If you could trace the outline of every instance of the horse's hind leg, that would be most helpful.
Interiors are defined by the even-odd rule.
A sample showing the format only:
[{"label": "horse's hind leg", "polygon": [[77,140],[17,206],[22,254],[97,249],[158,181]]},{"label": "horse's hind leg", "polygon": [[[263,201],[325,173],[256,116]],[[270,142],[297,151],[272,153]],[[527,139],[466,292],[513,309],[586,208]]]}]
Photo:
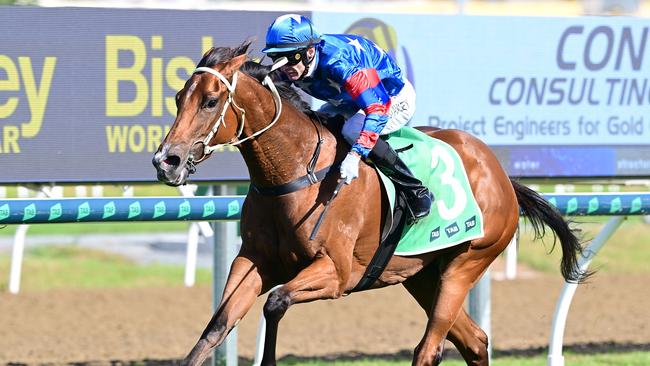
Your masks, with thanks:
[{"label": "horse's hind leg", "polygon": [[468,365],[475,366],[489,366],[488,345],[488,338],[484,331],[472,320],[464,309],[462,309],[456,321],[448,333],[447,338],[456,346]]},{"label": "horse's hind leg", "polygon": [[[430,298],[424,298],[420,305],[425,306],[430,302],[430,306],[427,311],[429,318],[424,336],[415,350],[413,365],[420,366],[438,365],[441,361],[444,340],[452,328],[457,319],[461,320],[458,326],[451,334],[456,341],[461,341],[465,339],[464,335],[471,334],[466,331],[470,323],[462,319],[463,305],[465,299],[470,289],[500,251],[494,249],[501,248],[501,243],[494,243],[491,249],[474,249],[465,244],[457,247],[447,253],[437,261],[441,269],[440,274],[432,279],[439,279],[437,288],[432,289]],[[414,283],[409,286],[417,291],[418,285]]]},{"label": "horse's hind leg", "polygon": [[[449,331],[447,337],[456,347],[468,365],[477,366],[485,366],[489,365],[488,351],[487,347],[488,343],[487,335],[477,326],[463,308],[461,312]],[[405,287],[416,300],[429,316],[431,312],[433,304],[433,300],[437,295],[440,274],[439,269],[435,264],[431,264],[420,272],[403,283]],[[442,347],[440,347],[440,351],[436,356],[435,362],[441,362],[442,358]]]},{"label": "horse's hind leg", "polygon": [[[440,283],[440,269],[437,263],[434,262],[423,269],[415,275],[409,278],[405,281],[402,284],[415,299],[425,312],[430,319],[433,300],[438,294]],[[442,361],[444,343],[444,339],[436,354],[433,362],[437,365]]]}]

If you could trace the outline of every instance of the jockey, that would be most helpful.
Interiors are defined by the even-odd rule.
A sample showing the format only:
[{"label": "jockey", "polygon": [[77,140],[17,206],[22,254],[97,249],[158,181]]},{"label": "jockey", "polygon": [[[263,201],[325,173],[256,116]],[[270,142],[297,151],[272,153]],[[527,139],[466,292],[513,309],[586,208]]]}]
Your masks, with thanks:
[{"label": "jockey", "polygon": [[315,98],[327,102],[318,110],[331,115],[342,114],[346,120],[341,132],[352,147],[340,167],[341,178],[348,184],[358,176],[358,166],[361,158],[370,158],[382,172],[388,176],[405,195],[413,219],[420,219],[428,214],[433,200],[432,195],[413,174],[388,143],[378,137],[395,131],[407,124],[414,114],[415,106],[415,91],[393,59],[376,44],[360,36],[327,34],[318,33],[309,19],[298,14],[287,14],[277,18],[269,27],[266,36],[266,47],[262,50],[277,64],[283,63],[279,70],[298,87]]}]

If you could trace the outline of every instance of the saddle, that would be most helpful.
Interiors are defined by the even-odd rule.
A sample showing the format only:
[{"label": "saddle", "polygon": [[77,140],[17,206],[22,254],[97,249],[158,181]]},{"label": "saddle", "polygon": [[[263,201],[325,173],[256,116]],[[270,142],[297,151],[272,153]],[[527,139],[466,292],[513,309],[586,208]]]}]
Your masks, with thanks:
[{"label": "saddle", "polygon": [[[410,256],[443,249],[484,236],[482,213],[475,199],[460,156],[451,146],[416,129],[406,126],[383,137],[400,156],[402,160],[419,180],[428,188],[436,199],[429,215],[416,222],[411,222],[406,200],[389,178],[376,167],[374,167],[380,179],[382,190],[390,204],[390,208],[386,213],[380,244],[360,281],[351,292],[361,291],[370,287],[380,277],[392,255]],[[314,112],[314,118],[333,131],[340,131],[345,119],[340,116],[329,116]]]},{"label": "saddle", "polygon": [[449,145],[410,127],[404,127],[388,135],[385,139],[419,180],[432,192],[436,199],[429,215],[416,222],[411,222],[404,197],[390,179],[377,169],[383,191],[392,208],[386,211],[385,225],[382,229],[382,240],[362,278],[353,291],[360,291],[368,288],[378,279],[393,255],[411,256],[447,248],[484,236],[482,213],[475,199],[461,159],[456,151]]}]

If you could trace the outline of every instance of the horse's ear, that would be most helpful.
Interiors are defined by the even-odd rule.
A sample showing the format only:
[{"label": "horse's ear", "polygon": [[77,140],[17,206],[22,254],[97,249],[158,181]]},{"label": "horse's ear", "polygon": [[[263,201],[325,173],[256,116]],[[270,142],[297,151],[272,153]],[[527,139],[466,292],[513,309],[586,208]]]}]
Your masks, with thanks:
[{"label": "horse's ear", "polygon": [[253,42],[254,42],[256,38],[254,37],[250,37],[246,40],[239,46],[235,49],[235,55],[239,55],[247,53],[248,49]]},{"label": "horse's ear", "polygon": [[212,47],[210,48],[203,54],[202,59],[204,59],[210,54],[214,51],[215,51],[215,47]]},{"label": "horse's ear", "polygon": [[242,54],[231,59],[229,63],[230,67],[235,70],[238,70],[243,64],[245,62],[249,59],[247,54]]}]

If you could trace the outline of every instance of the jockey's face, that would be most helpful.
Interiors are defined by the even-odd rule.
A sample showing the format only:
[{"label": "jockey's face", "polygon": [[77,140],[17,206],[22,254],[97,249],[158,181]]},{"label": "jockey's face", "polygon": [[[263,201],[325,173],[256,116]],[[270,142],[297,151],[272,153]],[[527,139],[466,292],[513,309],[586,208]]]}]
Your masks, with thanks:
[{"label": "jockey's face", "polygon": [[[280,71],[284,73],[286,77],[293,81],[299,80],[303,75],[305,71],[306,67],[303,62],[299,62],[292,65],[289,62],[280,68]],[[313,58],[315,54],[315,50],[314,47],[310,47],[307,51],[307,63],[309,63]]]}]

